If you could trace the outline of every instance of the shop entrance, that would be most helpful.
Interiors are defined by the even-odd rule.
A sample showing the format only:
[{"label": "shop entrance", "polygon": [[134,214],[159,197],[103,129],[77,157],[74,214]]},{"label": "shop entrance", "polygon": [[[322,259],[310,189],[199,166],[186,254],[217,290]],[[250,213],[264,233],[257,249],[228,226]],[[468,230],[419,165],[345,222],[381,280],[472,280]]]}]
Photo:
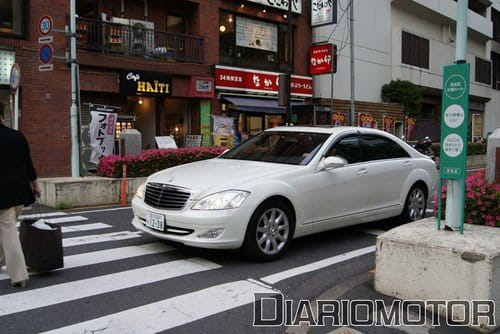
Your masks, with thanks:
[{"label": "shop entrance", "polygon": [[158,131],[159,135],[164,136],[173,136],[178,147],[183,147],[185,135],[190,132],[190,121],[189,104],[187,99],[177,98],[169,98],[165,99],[159,114]]}]

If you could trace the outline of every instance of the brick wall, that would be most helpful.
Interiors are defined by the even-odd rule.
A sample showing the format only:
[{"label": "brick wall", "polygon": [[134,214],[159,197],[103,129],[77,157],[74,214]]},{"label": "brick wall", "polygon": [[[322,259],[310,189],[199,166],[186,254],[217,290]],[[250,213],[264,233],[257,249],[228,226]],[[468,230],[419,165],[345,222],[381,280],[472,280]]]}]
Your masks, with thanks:
[{"label": "brick wall", "polygon": [[[401,105],[392,103],[373,103],[369,102],[355,101],[356,121],[356,125],[358,121],[358,117],[359,113],[368,113],[373,115],[377,123],[378,129],[383,129],[383,116],[392,117],[398,122],[403,122],[404,117],[403,108]],[[346,113],[347,115],[350,111],[350,101],[346,100],[334,100],[334,112]],[[316,99],[315,103],[321,105],[330,107],[330,100],[324,99]]]}]

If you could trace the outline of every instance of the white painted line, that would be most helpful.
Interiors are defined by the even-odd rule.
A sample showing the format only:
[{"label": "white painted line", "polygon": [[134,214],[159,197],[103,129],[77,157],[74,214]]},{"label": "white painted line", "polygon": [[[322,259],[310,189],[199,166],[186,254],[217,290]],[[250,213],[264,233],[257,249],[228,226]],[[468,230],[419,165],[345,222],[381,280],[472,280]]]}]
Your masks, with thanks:
[{"label": "white painted line", "polygon": [[70,217],[51,218],[47,219],[47,222],[54,224],[67,223],[72,222],[87,221],[88,219],[88,218],[81,216],[68,216]]},{"label": "white painted line", "polygon": [[426,209],[426,213],[434,213],[434,210],[432,209]]},{"label": "white painted line", "polygon": [[215,286],[141,306],[120,312],[53,330],[45,333],[92,333],[101,331],[106,334],[137,333],[145,334],[161,332],[199,320],[210,316],[254,302],[254,293],[279,293],[279,291],[249,280],[241,280]]},{"label": "white painted line", "polygon": [[222,267],[219,265],[204,259],[194,258],[193,259],[179,260],[127,271],[66,283],[54,285],[47,287],[15,293],[0,296],[0,316],[16,313],[66,302],[124,289],[156,282],[176,277],[214,269]]},{"label": "white painted line", "polygon": [[34,219],[48,217],[65,216],[69,214],[65,212],[45,212],[47,213],[28,214],[24,215],[20,215],[18,219],[20,220],[25,219],[29,219],[36,218]]},{"label": "white painted line", "polygon": [[[64,257],[64,267],[56,270],[62,270],[75,268],[114,261],[136,257],[141,256],[173,251],[175,248],[162,243],[152,243],[143,245],[122,247],[74,255]],[[0,273],[0,280],[9,279],[10,277],[8,273],[5,270]],[[36,274],[36,272],[30,272],[30,274]]]},{"label": "white painted line", "polygon": [[[107,228],[111,228],[114,226],[102,223],[90,223],[92,224],[77,225],[69,226],[65,226],[61,227],[61,232],[64,233],[76,232],[85,231],[95,230]],[[18,222],[17,224],[16,222],[16,227],[20,228],[20,222]]]},{"label": "white painted line", "polygon": [[269,284],[274,284],[283,280],[306,273],[324,268],[344,261],[374,252],[376,249],[375,245],[369,247],[363,248],[335,256],[322,260],[305,265],[297,267],[274,274],[261,278],[261,281],[265,282]]},{"label": "white painted line", "polygon": [[71,212],[71,214],[80,214],[93,213],[100,212],[115,211],[120,210],[131,209],[131,206],[127,206],[125,207],[111,208],[105,209],[101,209],[89,210],[85,211]]},{"label": "white painted line", "polygon": [[68,247],[84,245],[98,243],[114,241],[123,240],[141,237],[141,233],[137,231],[119,231],[121,232],[116,232],[105,234],[93,235],[89,235],[77,237],[69,238],[62,239],[63,247]]},{"label": "white painted line", "polygon": [[360,230],[360,232],[368,234],[375,235],[377,236],[382,234],[386,232],[387,232],[387,231],[375,229],[362,229],[364,230]]},{"label": "white painted line", "polygon": [[114,227],[112,225],[101,223],[90,223],[92,224],[77,225],[69,226],[65,226],[61,227],[61,232],[64,233],[76,232],[87,231],[102,229],[110,228]]}]

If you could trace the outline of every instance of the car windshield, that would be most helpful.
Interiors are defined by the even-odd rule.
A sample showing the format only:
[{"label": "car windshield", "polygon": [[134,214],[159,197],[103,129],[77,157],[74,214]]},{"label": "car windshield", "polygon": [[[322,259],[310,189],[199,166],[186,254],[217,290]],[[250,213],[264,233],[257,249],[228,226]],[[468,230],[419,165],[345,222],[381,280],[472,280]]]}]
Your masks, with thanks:
[{"label": "car windshield", "polygon": [[305,165],[309,163],[330,135],[326,134],[301,132],[273,132],[262,132],[223,154],[220,158],[227,159],[247,160],[298,165]]}]

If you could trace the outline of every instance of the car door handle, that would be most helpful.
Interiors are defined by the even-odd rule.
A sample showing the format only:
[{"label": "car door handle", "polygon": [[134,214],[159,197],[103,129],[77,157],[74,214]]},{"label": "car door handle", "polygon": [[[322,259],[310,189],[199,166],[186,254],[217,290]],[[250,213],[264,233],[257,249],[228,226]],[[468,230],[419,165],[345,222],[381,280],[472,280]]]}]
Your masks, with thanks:
[{"label": "car door handle", "polygon": [[363,169],[358,170],[358,175],[363,175],[367,174],[367,169],[365,168],[361,168]]},{"label": "car door handle", "polygon": [[410,167],[411,166],[411,162],[409,161],[405,161],[404,163],[403,161],[403,166],[406,167]]}]

